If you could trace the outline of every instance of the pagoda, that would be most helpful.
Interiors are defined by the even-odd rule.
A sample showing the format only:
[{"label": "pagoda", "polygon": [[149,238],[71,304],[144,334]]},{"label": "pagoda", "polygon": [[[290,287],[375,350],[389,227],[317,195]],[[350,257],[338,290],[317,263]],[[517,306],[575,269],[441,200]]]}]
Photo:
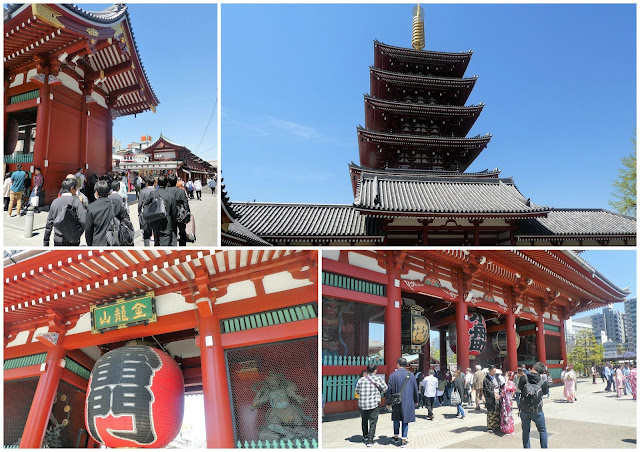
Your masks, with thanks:
[{"label": "pagoda", "polygon": [[395,47],[374,40],[374,63],[370,70],[370,93],[364,96],[365,124],[356,128],[360,164],[350,163],[349,172],[354,196],[352,205],[326,205],[259,203],[233,203],[233,210],[241,215],[243,224],[257,235],[273,244],[320,245],[389,245],[393,246],[430,245],[440,246],[589,245],[635,245],[636,219],[600,209],[555,209],[534,203],[519,191],[512,178],[500,177],[500,169],[465,172],[491,141],[491,134],[468,136],[485,104],[466,105],[478,77],[464,76],[473,52],[445,52],[424,50],[424,24],[422,7],[414,7],[412,48]]}]

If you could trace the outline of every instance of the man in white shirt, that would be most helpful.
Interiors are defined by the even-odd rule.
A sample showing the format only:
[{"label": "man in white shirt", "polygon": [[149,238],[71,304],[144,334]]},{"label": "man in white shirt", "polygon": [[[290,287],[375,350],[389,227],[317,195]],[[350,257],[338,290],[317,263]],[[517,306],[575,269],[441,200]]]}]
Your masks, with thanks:
[{"label": "man in white shirt", "polygon": [[433,406],[436,395],[436,391],[438,386],[438,379],[434,376],[435,372],[434,370],[430,370],[428,376],[424,378],[420,386],[420,390],[426,399],[426,403],[428,411],[428,420],[434,420],[433,411]]},{"label": "man in white shirt", "polygon": [[470,368],[467,368],[466,371],[464,380],[465,386],[465,390],[466,402],[467,406],[471,405],[472,403],[472,387],[474,376]]}]

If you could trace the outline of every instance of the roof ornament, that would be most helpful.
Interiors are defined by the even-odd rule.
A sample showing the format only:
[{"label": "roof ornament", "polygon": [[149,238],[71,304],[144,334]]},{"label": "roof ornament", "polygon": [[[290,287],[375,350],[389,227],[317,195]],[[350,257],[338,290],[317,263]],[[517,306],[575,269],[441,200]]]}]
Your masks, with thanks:
[{"label": "roof ornament", "polygon": [[413,9],[413,16],[412,39],[412,47],[417,50],[423,50],[425,46],[424,19],[424,12],[422,7],[418,3]]}]

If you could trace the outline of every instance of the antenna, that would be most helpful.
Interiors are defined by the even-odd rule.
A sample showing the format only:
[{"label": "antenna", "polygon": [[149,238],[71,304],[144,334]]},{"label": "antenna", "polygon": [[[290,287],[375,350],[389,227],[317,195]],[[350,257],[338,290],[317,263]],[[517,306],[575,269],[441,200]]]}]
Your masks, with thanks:
[{"label": "antenna", "polygon": [[413,16],[412,39],[412,47],[417,50],[423,50],[425,46],[424,21],[424,12],[422,7],[418,3],[413,9]]}]

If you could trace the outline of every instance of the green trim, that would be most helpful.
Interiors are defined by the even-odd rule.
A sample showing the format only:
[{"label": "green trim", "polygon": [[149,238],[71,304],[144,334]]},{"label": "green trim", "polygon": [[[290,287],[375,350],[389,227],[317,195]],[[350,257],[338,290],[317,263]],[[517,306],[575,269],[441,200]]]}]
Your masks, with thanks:
[{"label": "green trim", "polygon": [[322,377],[322,392],[325,402],[329,402],[355,400],[355,386],[359,378],[359,375],[331,375]]},{"label": "green trim", "polygon": [[236,448],[255,449],[290,449],[294,448],[317,449],[318,447],[317,439],[303,439],[301,442],[299,438],[295,440],[280,440],[278,443],[276,440],[263,442],[261,441],[244,441],[244,443],[237,441]]},{"label": "green trim", "polygon": [[33,153],[15,153],[13,154],[4,156],[4,163],[10,164],[21,163],[33,163]]},{"label": "green trim", "polygon": [[35,99],[39,97],[39,89],[34,90],[30,91],[27,92],[12,96],[9,99],[9,104],[14,104],[25,101]]},{"label": "green trim", "polygon": [[65,357],[65,368],[75,374],[81,377],[86,380],[89,380],[90,375],[91,371],[87,369],[75,361],[68,357]]},{"label": "green trim", "polygon": [[366,366],[370,364],[380,365],[384,365],[384,360],[382,357],[372,356],[336,356],[324,355],[322,361],[322,365],[333,366]]},{"label": "green trim", "polygon": [[549,376],[553,379],[559,379],[561,378],[562,370],[564,369],[558,368],[550,368],[549,370],[548,368]]},{"label": "green trim", "polygon": [[222,333],[229,333],[270,326],[317,318],[317,308],[315,303],[300,305],[282,309],[263,312],[245,316],[232,318],[221,320],[221,325]]},{"label": "green trim", "polygon": [[380,296],[386,296],[386,286],[381,284],[336,274],[323,271],[323,285],[326,285],[359,292]]},{"label": "green trim", "polygon": [[556,332],[560,332],[560,328],[559,326],[551,325],[545,323],[544,325],[544,329],[547,330]]},{"label": "green trim", "polygon": [[33,365],[38,365],[44,363],[46,359],[46,353],[42,353],[40,354],[32,355],[16,358],[9,359],[4,361],[3,365],[3,369],[6,370],[18,368],[25,367]]},{"label": "green trim", "polygon": [[528,324],[526,325],[517,326],[515,331],[519,332],[533,330],[535,330],[536,326],[535,324]]}]

